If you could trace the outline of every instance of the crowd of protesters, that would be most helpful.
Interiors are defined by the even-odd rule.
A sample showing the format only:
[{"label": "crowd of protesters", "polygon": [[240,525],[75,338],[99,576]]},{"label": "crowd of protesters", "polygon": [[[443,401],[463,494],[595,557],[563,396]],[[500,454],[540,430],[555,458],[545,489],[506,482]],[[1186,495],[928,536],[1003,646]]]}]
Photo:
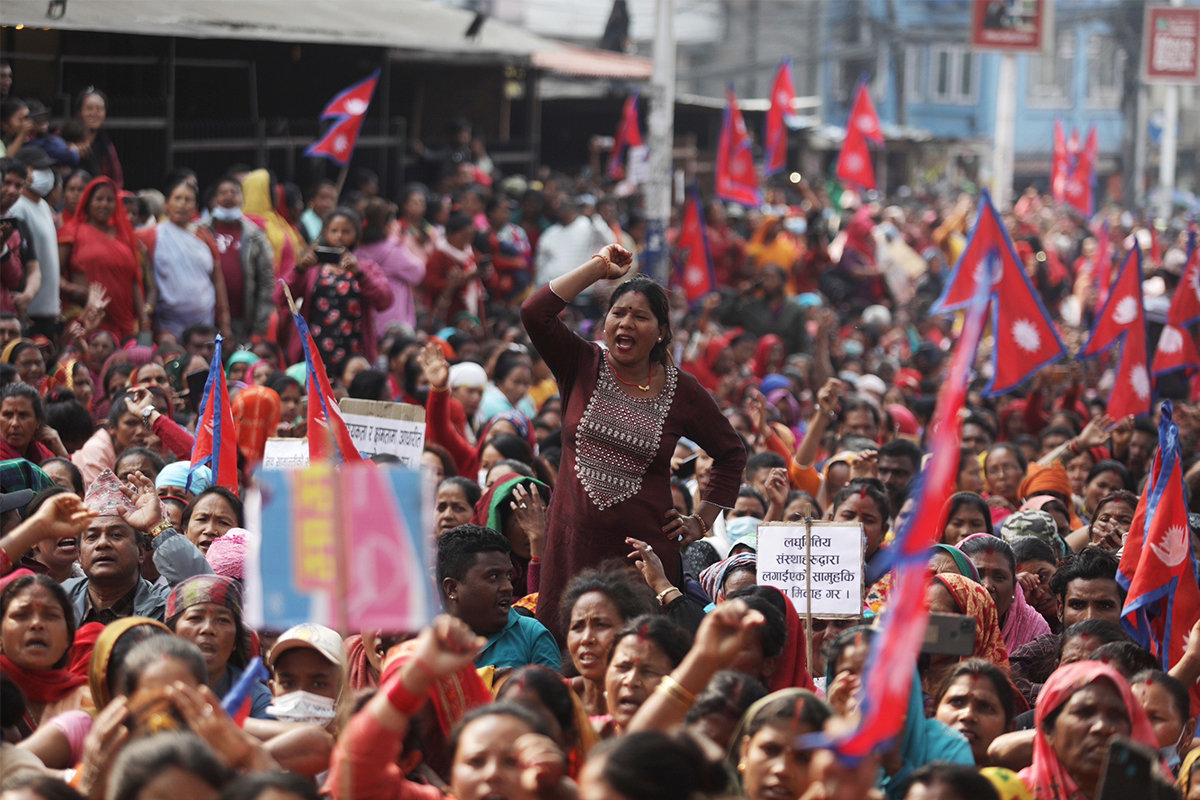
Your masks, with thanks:
[{"label": "crowd of protesters", "polygon": [[[1111,419],[1104,411],[1114,372],[1106,359],[1066,362],[1037,371],[1017,393],[986,399],[992,343],[984,339],[963,425],[956,492],[943,508],[927,586],[933,612],[973,617],[975,644],[970,656],[922,655],[901,734],[884,752],[850,763],[813,734],[851,731],[861,710],[860,678],[879,621],[891,613],[885,556],[928,456],[922,444],[957,332],[954,318],[929,313],[966,244],[977,197],[907,190],[891,204],[808,183],[771,188],[761,209],[710,202],[703,209],[716,289],[691,304],[674,275],[664,286],[646,276],[646,221],[638,188],[586,168],[579,174],[500,175],[465,121],[444,148],[418,148],[434,180],[387,197],[367,170],[299,192],[266,170],[236,164],[209,186],[183,168],[158,187],[126,187],[116,148],[104,133],[106,95],[90,86],[53,133],[43,106],[4,89],[0,173],[0,634],[1,800],[316,800],[572,800],[1014,798],[1097,800],[1109,740],[1120,735],[1151,749],[1186,800],[1200,799],[1194,687],[1200,677],[1200,624],[1189,633],[1186,655],[1167,670],[1122,629],[1118,559],[1159,440],[1153,418]],[[220,333],[245,490],[270,438],[306,436],[307,371],[288,303],[297,302],[337,396],[424,405],[427,417],[423,468],[436,490],[431,541],[443,611],[425,630],[334,631],[312,622],[284,631],[246,627],[242,587],[249,538],[242,496],[189,466],[201,392]],[[1030,189],[1005,217],[1019,258],[1072,352],[1081,345],[1111,276],[1138,239],[1152,255],[1144,276],[1153,343],[1186,262],[1186,231],[1107,206],[1103,247],[1085,223]],[[866,588],[858,617],[805,620],[780,590],[757,584],[758,525],[807,518],[862,525]],[[1167,376],[1157,391],[1175,399],[1189,498],[1200,512],[1200,417],[1186,376]],[[221,706],[257,655],[270,675],[251,682],[245,721]]]}]

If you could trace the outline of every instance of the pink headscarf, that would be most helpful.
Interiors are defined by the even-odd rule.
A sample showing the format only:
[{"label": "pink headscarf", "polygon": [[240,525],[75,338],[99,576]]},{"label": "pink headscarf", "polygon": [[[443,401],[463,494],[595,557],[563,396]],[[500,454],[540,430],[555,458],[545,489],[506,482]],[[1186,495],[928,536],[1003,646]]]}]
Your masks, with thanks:
[{"label": "pink headscarf", "polygon": [[1109,680],[1119,693],[1131,720],[1131,738],[1157,751],[1158,747],[1156,736],[1140,703],[1134,696],[1126,680],[1110,666],[1096,661],[1080,661],[1060,667],[1048,679],[1038,697],[1035,715],[1036,732],[1032,765],[1020,771],[1019,777],[1032,792],[1036,800],[1087,800],[1069,775],[1046,737],[1045,719],[1064,705],[1074,693],[1099,679]]},{"label": "pink headscarf", "polygon": [[[1014,583],[1013,602],[1001,626],[1001,632],[1007,648],[1010,653],[1041,635],[1051,632],[1048,624],[1044,617],[1028,604],[1023,588],[1016,582],[1014,573]],[[956,545],[960,549],[965,542],[982,537],[997,541],[995,536],[985,533],[977,533],[966,537]]]}]

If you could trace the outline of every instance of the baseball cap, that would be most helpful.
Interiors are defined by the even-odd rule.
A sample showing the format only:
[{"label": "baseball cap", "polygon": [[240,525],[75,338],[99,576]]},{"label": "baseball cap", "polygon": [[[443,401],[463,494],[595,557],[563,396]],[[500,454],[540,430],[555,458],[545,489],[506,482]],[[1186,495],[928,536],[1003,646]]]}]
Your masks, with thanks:
[{"label": "baseball cap", "polygon": [[49,156],[43,148],[35,145],[24,145],[20,149],[13,157],[30,168],[35,169],[47,169],[55,165],[57,162]]},{"label": "baseball cap", "polygon": [[316,651],[341,670],[345,676],[347,668],[347,658],[345,646],[340,636],[330,628],[314,623],[302,623],[289,629],[282,634],[271,649],[267,658],[267,665],[273,669],[278,658],[287,651],[298,648],[309,648]]},{"label": "baseball cap", "polygon": [[35,492],[30,489],[20,489],[15,491],[0,493],[0,513],[4,513],[16,509],[22,509],[32,501],[35,496]]}]

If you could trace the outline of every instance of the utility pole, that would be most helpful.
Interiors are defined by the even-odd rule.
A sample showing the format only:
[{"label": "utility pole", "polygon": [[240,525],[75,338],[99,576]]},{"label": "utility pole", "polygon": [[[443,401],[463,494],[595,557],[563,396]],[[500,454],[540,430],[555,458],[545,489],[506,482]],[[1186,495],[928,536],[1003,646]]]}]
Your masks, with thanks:
[{"label": "utility pole", "polygon": [[[1159,168],[1159,186],[1160,196],[1158,210],[1158,218],[1165,223],[1170,218],[1173,205],[1173,196],[1175,188],[1178,120],[1179,114],[1179,85],[1173,83],[1165,86],[1164,111],[1164,120],[1161,138],[1161,148]],[[1182,0],[1171,0],[1171,6],[1178,7],[1183,5]]]},{"label": "utility pole", "polygon": [[648,125],[649,179],[646,185],[647,221],[647,242],[643,266],[644,272],[654,279],[665,283],[669,272],[667,265],[665,235],[671,212],[673,175],[673,117],[675,93],[676,47],[674,28],[674,0],[657,0],[657,22],[653,58],[653,70],[650,88],[650,112]]},{"label": "utility pole", "polygon": [[998,210],[1006,211],[1011,203],[1014,175],[1016,83],[1017,71],[1015,53],[1001,53],[1000,58],[997,94],[997,104],[993,145],[993,169],[992,194]]}]

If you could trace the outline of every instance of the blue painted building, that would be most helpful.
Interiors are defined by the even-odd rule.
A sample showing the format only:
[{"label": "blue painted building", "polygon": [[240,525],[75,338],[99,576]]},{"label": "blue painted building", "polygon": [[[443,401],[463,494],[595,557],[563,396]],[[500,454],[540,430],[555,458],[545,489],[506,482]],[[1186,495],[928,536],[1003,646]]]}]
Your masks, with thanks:
[{"label": "blue painted building", "polygon": [[[870,74],[872,92],[882,123],[926,131],[939,140],[950,140],[973,146],[977,164],[987,173],[995,119],[1000,55],[969,49],[971,0],[866,0],[845,3],[834,0],[826,4],[826,40],[834,57],[826,59],[820,90],[824,102],[823,117],[829,123],[844,125],[856,80]],[[1118,170],[1124,123],[1121,107],[1124,70],[1136,68],[1119,46],[1106,13],[1116,0],[1080,0],[1071,4],[1057,3],[1055,42],[1048,55],[1018,55],[1015,144],[1017,188],[1037,180],[1044,187],[1048,180],[1055,118],[1061,119],[1068,135],[1075,125],[1083,136],[1089,123],[1097,126],[1101,177]],[[889,174],[889,182],[893,187],[908,177]]]}]

